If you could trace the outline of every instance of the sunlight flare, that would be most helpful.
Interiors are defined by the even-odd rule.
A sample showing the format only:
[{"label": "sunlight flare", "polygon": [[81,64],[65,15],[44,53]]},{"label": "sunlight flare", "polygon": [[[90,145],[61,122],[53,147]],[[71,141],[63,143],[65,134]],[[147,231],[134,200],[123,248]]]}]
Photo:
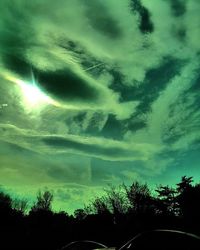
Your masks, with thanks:
[{"label": "sunlight flare", "polygon": [[60,105],[60,104],[47,95],[39,88],[35,82],[33,75],[32,76],[32,82],[25,81],[16,77],[17,76],[12,75],[8,73],[4,73],[3,75],[5,79],[11,82],[16,84],[20,87],[21,91],[21,92],[26,103],[29,107],[33,108],[37,106],[44,105],[53,105],[57,107],[61,106]]}]

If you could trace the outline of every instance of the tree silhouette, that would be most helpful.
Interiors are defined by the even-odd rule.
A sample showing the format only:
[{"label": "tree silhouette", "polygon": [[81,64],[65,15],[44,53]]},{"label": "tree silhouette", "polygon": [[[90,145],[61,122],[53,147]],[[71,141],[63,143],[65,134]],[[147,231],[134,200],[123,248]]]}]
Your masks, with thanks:
[{"label": "tree silhouette", "polygon": [[106,192],[107,203],[108,203],[107,207],[110,208],[111,211],[114,215],[118,215],[126,213],[128,206],[127,208],[128,203],[126,198],[123,186],[119,186],[119,188],[118,189],[111,185],[110,186],[109,188],[105,190]]},{"label": "tree silhouette", "polygon": [[85,210],[83,209],[77,209],[74,211],[74,215],[75,219],[80,220],[82,220],[86,218],[87,214]]},{"label": "tree silhouette", "polygon": [[186,227],[191,228],[195,228],[195,230],[199,229],[199,233],[200,231],[198,224],[200,224],[200,184],[192,185],[193,179],[194,178],[190,177],[183,176],[180,183],[177,184],[177,192],[178,190],[177,200],[179,205],[180,213],[180,217],[183,217],[184,222]]},{"label": "tree silhouette", "polygon": [[12,200],[10,196],[10,195],[7,194],[1,191],[0,192],[0,213],[6,212],[11,210],[12,206]]},{"label": "tree silhouette", "polygon": [[49,191],[48,190],[43,192],[40,191],[38,192],[37,199],[36,203],[33,205],[32,209],[33,211],[42,210],[47,211],[51,211],[51,207],[53,199],[53,194]]},{"label": "tree silhouette", "polygon": [[130,187],[126,187],[124,184],[124,187],[126,191],[127,197],[129,201],[131,207],[130,210],[136,214],[141,214],[146,212],[152,210],[153,202],[153,198],[151,195],[151,193],[147,185],[148,184],[140,184],[138,181],[134,182],[133,183]]},{"label": "tree silhouette", "polygon": [[[105,245],[114,245],[119,246],[135,234],[144,231],[159,228],[180,230],[200,234],[200,183],[193,184],[193,178],[189,177],[183,176],[178,184],[174,187],[160,185],[156,188],[155,193],[151,192],[147,184],[142,184],[136,181],[129,186],[124,184],[118,187],[110,186],[105,190],[105,194],[94,199],[87,207],[76,209],[73,216],[69,216],[66,211],[56,212],[52,210],[53,194],[49,191],[39,191],[36,198],[36,202],[27,214],[28,201],[24,199],[12,199],[10,195],[0,191],[0,226],[1,238],[4,239],[5,247],[0,246],[3,249],[28,249],[45,249],[52,250],[59,249],[71,241],[90,239],[105,243]],[[15,240],[9,241],[5,240],[8,238]]]},{"label": "tree silhouette", "polygon": [[92,202],[92,203],[85,208],[86,213],[91,214],[104,214],[111,213],[109,206],[109,204],[108,200],[106,196],[101,196],[103,197],[96,197]]},{"label": "tree silhouette", "polygon": [[176,196],[177,192],[175,189],[168,186],[169,185],[165,186],[160,185],[155,191],[158,193],[157,207],[160,214],[161,213],[167,215],[173,215],[177,214],[178,210],[177,206],[177,201]]},{"label": "tree silhouette", "polygon": [[181,178],[181,182],[175,185],[177,185],[177,190],[179,193],[183,193],[186,189],[187,190],[192,187],[193,177],[188,177],[184,176]]},{"label": "tree silhouette", "polygon": [[187,217],[189,217],[188,216],[190,212],[190,208],[192,200],[196,198],[194,197],[193,196],[193,187],[191,183],[193,182],[192,177],[189,177],[183,176],[180,183],[176,184],[177,186],[177,193],[178,193],[177,197],[177,201],[179,205],[180,212],[180,216]]},{"label": "tree silhouette", "polygon": [[13,200],[12,203],[12,208],[21,213],[24,214],[27,212],[28,208],[28,200],[26,199],[17,199],[17,198]]}]

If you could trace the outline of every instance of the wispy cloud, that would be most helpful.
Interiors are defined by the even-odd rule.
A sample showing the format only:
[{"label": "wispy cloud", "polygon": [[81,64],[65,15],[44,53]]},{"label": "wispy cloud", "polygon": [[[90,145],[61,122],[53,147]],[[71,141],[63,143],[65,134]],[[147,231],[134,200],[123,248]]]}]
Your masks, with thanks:
[{"label": "wispy cloud", "polygon": [[127,143],[109,139],[94,137],[85,137],[74,135],[58,136],[60,135],[46,135],[42,133],[38,134],[33,131],[29,130],[20,129],[12,125],[6,124],[0,124],[1,135],[2,133],[1,140],[18,145],[22,147],[39,153],[45,154],[54,154],[75,153],[83,155],[105,159],[113,161],[134,160],[138,160],[138,159],[146,161],[153,154],[160,151],[160,149],[152,146],[151,144],[143,143],[139,144]]}]

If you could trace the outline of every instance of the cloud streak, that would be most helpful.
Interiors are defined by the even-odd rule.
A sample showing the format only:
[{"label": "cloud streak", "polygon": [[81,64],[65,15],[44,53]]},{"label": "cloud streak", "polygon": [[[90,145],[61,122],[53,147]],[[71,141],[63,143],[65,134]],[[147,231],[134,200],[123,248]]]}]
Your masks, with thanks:
[{"label": "cloud streak", "polygon": [[[20,129],[12,125],[6,124],[0,124],[0,128],[2,136],[1,139],[4,141],[18,145],[22,147],[39,153],[56,154],[73,153],[90,156],[112,161],[135,160],[142,160],[146,161],[153,154],[159,150],[151,145],[143,143],[144,144],[127,144],[123,142],[113,140],[96,138],[94,137],[82,137],[74,135],[61,136],[57,135],[52,135],[38,134],[33,131]],[[31,147],[35,144],[34,148]]]}]

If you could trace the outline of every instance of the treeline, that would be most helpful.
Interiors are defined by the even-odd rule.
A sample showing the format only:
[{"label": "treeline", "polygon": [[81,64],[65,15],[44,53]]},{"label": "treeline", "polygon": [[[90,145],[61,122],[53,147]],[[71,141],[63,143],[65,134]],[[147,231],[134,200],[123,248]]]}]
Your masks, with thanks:
[{"label": "treeline", "polygon": [[121,245],[136,234],[142,231],[153,229],[175,229],[194,233],[200,235],[200,183],[193,184],[193,178],[189,177],[183,176],[180,181],[175,187],[165,186],[160,185],[155,190],[151,191],[147,184],[141,184],[138,182],[134,182],[129,186],[123,184],[118,187],[109,186],[105,191],[104,196],[94,198],[92,202],[83,208],[75,210],[73,216],[64,211],[55,213],[52,209],[53,194],[49,191],[39,192],[35,202],[28,211],[28,201],[24,199],[12,199],[10,195],[0,190],[0,249],[41,249],[56,250],[71,241],[80,240],[95,240],[103,243],[107,245]]}]

